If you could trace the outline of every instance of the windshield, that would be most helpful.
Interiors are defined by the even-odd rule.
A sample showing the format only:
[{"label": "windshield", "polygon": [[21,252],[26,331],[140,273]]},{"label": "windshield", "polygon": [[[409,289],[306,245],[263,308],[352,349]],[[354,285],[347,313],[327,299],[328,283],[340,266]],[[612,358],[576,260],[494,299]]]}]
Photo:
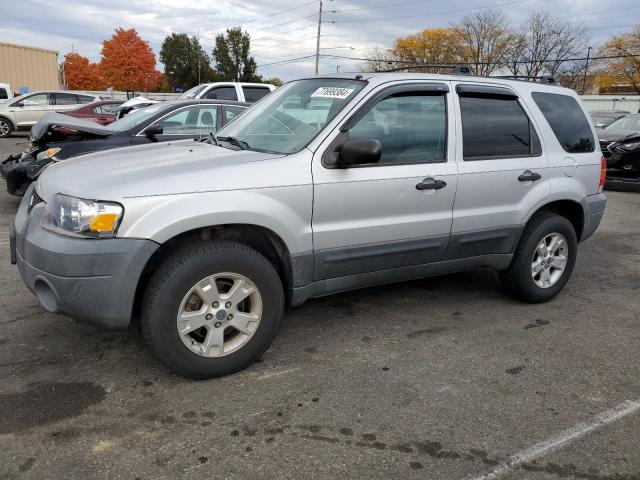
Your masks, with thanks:
[{"label": "windshield", "polygon": [[182,93],[178,98],[179,99],[191,99],[196,97],[201,91],[207,87],[207,84],[202,84],[194,87]]},{"label": "windshield", "polygon": [[595,125],[598,126],[607,126],[614,122],[616,119],[615,117],[601,116],[593,116],[592,114],[592,119]]},{"label": "windshield", "polygon": [[618,120],[614,122],[605,129],[608,131],[640,131],[640,114],[635,115],[629,115]]},{"label": "windshield", "polygon": [[324,127],[328,123],[364,88],[367,82],[356,80],[321,78],[295,81],[287,84],[264,98],[231,123],[218,132],[217,138],[233,137],[242,143],[247,149],[284,154],[294,153],[307,146]]},{"label": "windshield", "polygon": [[117,132],[123,132],[141,124],[159,112],[163,109],[160,105],[152,105],[141,109],[134,110],[122,118],[106,126],[106,129]]}]

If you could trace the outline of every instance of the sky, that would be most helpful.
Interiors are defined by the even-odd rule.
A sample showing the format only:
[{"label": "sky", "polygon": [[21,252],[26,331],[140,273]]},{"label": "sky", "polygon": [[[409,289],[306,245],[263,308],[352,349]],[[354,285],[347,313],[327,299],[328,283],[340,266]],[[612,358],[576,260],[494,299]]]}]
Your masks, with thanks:
[{"label": "sky", "polygon": [[[0,0],[0,41],[58,50],[61,61],[65,54],[73,50],[93,61],[100,60],[101,41],[111,37],[116,27],[135,28],[143,39],[148,41],[157,56],[164,37],[174,32],[198,35],[207,53],[211,54],[216,36],[229,27],[240,26],[251,34],[252,53],[258,64],[258,72],[266,78],[276,77],[286,80],[313,74],[315,59],[309,58],[288,63],[277,62],[315,54],[319,0],[170,0],[112,0],[108,1],[76,0]],[[555,16],[583,25],[589,29],[590,45],[596,48],[613,35],[627,31],[640,22],[640,3],[636,0],[479,0],[372,0],[324,0],[321,45],[321,54],[348,57],[364,57],[372,47],[391,47],[395,38],[413,33],[428,27],[445,27],[453,25],[466,15],[485,10],[501,11],[514,26],[521,24],[532,10],[544,10]],[[320,59],[320,74],[357,71],[362,61],[345,58],[325,58]]]}]

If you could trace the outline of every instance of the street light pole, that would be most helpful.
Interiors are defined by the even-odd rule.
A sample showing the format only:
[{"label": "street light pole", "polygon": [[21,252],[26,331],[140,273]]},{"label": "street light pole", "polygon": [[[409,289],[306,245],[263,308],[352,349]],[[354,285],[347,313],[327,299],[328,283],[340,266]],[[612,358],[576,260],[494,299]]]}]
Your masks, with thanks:
[{"label": "street light pole", "polygon": [[588,51],[586,59],[584,75],[583,77],[582,94],[583,95],[585,94],[586,82],[588,71],[588,66],[590,57],[590,53],[592,49],[592,47],[588,47]]},{"label": "street light pole", "polygon": [[322,18],[322,14],[323,0],[320,0],[319,5],[319,16],[318,20],[317,41],[316,49],[315,66],[315,75],[318,75],[319,69],[319,60],[320,42],[321,30]]},{"label": "street light pole", "polygon": [[340,67],[338,64],[336,67],[336,72],[339,76],[339,71]]}]

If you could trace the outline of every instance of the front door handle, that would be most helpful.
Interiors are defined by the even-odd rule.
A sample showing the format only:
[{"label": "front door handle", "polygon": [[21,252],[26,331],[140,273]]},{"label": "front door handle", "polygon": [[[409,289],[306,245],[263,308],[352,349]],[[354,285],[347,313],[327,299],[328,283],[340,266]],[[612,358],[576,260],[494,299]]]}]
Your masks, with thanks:
[{"label": "front door handle", "polygon": [[540,174],[533,172],[529,170],[525,170],[518,178],[519,182],[536,181],[542,178]]},{"label": "front door handle", "polygon": [[425,190],[438,190],[443,188],[447,185],[445,181],[437,179],[431,177],[427,177],[421,182],[417,184],[415,188],[420,191]]}]

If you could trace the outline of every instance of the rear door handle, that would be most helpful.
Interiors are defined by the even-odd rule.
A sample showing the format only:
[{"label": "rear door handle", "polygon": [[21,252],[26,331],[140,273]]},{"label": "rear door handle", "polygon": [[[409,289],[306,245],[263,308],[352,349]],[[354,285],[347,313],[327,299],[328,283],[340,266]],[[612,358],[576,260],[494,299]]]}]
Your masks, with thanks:
[{"label": "rear door handle", "polygon": [[525,170],[518,178],[519,182],[536,181],[542,178],[540,174],[533,172],[529,170]]},{"label": "rear door handle", "polygon": [[415,188],[420,191],[425,190],[438,190],[443,188],[447,185],[445,181],[437,179],[431,177],[427,177],[421,182],[417,184]]}]

